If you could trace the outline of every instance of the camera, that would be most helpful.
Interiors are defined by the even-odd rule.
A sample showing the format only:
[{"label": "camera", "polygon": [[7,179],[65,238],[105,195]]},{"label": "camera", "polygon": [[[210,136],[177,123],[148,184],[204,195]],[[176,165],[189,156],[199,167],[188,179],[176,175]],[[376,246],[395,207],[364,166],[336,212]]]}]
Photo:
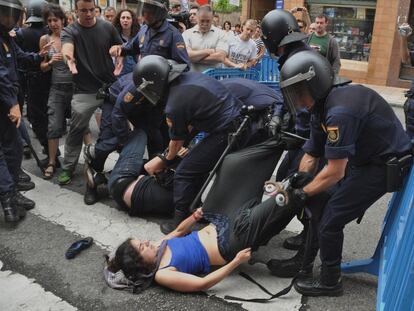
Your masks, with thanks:
[{"label": "camera", "polygon": [[190,20],[189,19],[190,15],[189,12],[185,11],[182,12],[173,14],[174,13],[170,13],[170,19],[168,19],[169,22],[178,29],[180,28],[179,25],[180,22],[184,24],[187,29],[190,28],[191,28]]}]

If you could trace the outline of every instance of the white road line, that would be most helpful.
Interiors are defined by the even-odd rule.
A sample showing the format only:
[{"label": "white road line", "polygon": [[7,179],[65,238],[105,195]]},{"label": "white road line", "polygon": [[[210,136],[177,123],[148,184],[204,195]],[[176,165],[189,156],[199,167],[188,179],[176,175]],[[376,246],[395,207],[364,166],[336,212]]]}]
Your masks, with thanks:
[{"label": "white road line", "polygon": [[[0,271],[0,310],[5,311],[18,311],[22,310],[31,311],[39,310],[64,311],[74,311],[79,310],[50,292],[44,290],[39,284],[35,283],[35,279],[30,279],[20,274],[15,273],[5,270],[7,271]],[[0,270],[2,266],[2,262],[0,260]]]},{"label": "white road line", "polygon": [[[90,206],[84,204],[82,195],[39,178],[31,174],[32,180],[36,183],[36,188],[24,194],[36,202],[36,208],[30,212],[48,221],[64,226],[67,230],[83,236],[92,236],[97,243],[106,249],[112,249],[129,237],[137,237],[145,239],[156,240],[162,237],[158,224],[139,218],[131,218],[126,214],[101,203]],[[226,295],[234,295],[242,297],[267,297],[258,288],[234,273],[223,282],[211,289],[208,293],[222,298]],[[249,310],[269,310],[269,308],[277,308],[277,310],[299,310],[301,297],[293,290],[289,295],[270,304],[261,304],[243,303],[243,307]],[[264,268],[258,266],[250,267],[246,266],[242,269],[249,272],[261,283],[265,285],[271,292],[276,292],[284,288],[290,283],[290,279],[280,279],[270,275]]]}]

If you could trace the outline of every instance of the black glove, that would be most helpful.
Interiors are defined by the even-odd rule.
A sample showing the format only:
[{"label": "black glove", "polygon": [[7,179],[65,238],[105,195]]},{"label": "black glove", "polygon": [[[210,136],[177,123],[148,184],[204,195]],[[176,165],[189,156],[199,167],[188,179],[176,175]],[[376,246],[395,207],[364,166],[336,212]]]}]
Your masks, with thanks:
[{"label": "black glove", "polygon": [[288,198],[288,203],[290,207],[294,209],[298,212],[305,208],[306,203],[308,198],[308,195],[304,192],[303,188],[298,189],[290,188],[288,190],[287,188]]},{"label": "black glove", "polygon": [[289,183],[291,188],[297,189],[305,187],[308,184],[313,180],[313,176],[309,173],[305,172],[296,172],[289,177]]}]

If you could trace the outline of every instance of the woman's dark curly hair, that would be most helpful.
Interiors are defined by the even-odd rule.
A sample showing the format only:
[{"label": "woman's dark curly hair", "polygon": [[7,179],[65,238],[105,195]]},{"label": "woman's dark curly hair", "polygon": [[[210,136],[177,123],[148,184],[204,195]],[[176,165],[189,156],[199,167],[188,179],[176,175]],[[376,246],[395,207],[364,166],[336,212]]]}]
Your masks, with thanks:
[{"label": "woman's dark curly hair", "polygon": [[109,260],[109,256],[106,256],[108,270],[115,273],[121,269],[124,274],[130,281],[134,283],[134,293],[140,292],[144,290],[150,286],[154,277],[155,273],[157,269],[156,263],[150,264],[144,262],[142,257],[136,249],[132,246],[131,242],[131,238],[129,238],[118,247],[112,260]]},{"label": "woman's dark curly hair", "polygon": [[132,10],[128,9],[123,9],[119,11],[114,19],[113,24],[120,34],[122,34],[122,27],[120,21],[120,20],[122,13],[127,12],[129,12],[131,15],[132,19],[131,34],[131,38],[132,38],[139,32],[140,28],[140,26],[138,22],[137,16]]},{"label": "woman's dark curly hair", "polygon": [[57,18],[62,20],[63,26],[64,27],[68,26],[67,25],[67,17],[65,13],[62,8],[58,5],[51,3],[52,4],[48,4],[43,13],[44,24],[45,22],[46,26],[48,22],[48,18],[51,16],[55,16]]}]

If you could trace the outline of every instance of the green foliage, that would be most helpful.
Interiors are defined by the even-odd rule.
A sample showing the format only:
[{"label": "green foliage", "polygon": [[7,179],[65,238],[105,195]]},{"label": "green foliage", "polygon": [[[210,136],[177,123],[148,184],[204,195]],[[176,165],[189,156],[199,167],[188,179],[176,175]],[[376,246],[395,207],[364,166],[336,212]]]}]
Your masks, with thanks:
[{"label": "green foliage", "polygon": [[229,0],[218,0],[214,2],[214,11],[220,13],[230,13],[241,10],[241,6],[242,0],[240,0],[240,7],[229,4]]}]

